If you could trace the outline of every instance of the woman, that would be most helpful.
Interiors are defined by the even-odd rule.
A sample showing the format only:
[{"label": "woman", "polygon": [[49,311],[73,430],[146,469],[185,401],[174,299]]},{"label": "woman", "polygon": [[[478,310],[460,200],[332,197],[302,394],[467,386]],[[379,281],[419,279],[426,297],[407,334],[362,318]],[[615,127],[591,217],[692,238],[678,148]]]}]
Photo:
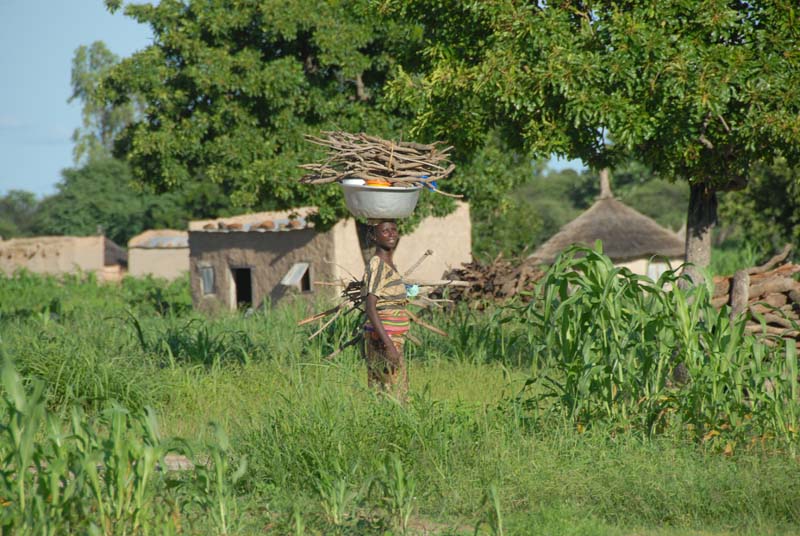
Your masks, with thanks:
[{"label": "woman", "polygon": [[376,247],[375,255],[369,260],[364,278],[362,292],[365,297],[367,320],[364,327],[365,333],[364,356],[366,360],[369,386],[391,394],[401,400],[405,398],[408,388],[407,370],[403,355],[404,339],[409,327],[409,318],[406,308],[407,303],[406,286],[394,263],[393,256],[399,240],[399,235],[396,223],[386,219],[371,226],[368,235],[372,242]]}]

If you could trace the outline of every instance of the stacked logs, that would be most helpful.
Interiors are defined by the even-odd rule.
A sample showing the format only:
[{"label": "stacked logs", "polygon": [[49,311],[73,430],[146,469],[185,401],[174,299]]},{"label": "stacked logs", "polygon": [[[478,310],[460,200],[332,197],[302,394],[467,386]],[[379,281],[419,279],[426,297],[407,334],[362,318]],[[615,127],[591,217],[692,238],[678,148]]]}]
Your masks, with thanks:
[{"label": "stacked logs", "polygon": [[763,335],[768,343],[778,343],[780,339],[793,339],[800,350],[800,282],[794,278],[794,274],[800,273],[800,265],[785,262],[792,248],[787,245],[783,251],[762,265],[738,271],[732,276],[719,276],[714,278],[714,293],[711,304],[718,308],[730,304],[732,319],[742,314],[747,314],[746,330]]},{"label": "stacked logs", "polygon": [[439,148],[440,141],[433,144],[422,144],[410,142],[386,140],[373,136],[336,131],[323,133],[325,137],[306,136],[307,141],[327,148],[327,159],[321,163],[304,164],[299,166],[309,172],[299,180],[306,184],[323,184],[335,182],[347,178],[358,178],[368,181],[389,182],[392,186],[407,187],[430,183],[447,178],[456,167],[449,162],[449,152],[453,147]]},{"label": "stacked logs", "polygon": [[483,264],[474,260],[469,263],[464,263],[461,267],[452,269],[444,275],[445,279],[466,282],[470,285],[448,288],[445,294],[444,289],[438,289],[430,295],[440,297],[444,295],[449,299],[455,301],[472,301],[479,307],[488,300],[501,300],[515,296],[519,296],[524,301],[531,301],[535,283],[541,279],[545,273],[537,266],[527,261],[517,265],[499,256],[488,264]]}]

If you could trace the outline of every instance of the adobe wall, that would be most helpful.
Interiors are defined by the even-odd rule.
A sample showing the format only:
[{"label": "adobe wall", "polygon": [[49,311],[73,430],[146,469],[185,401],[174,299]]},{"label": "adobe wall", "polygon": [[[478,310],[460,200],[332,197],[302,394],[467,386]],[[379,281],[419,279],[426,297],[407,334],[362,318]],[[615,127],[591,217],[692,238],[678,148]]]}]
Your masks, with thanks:
[{"label": "adobe wall", "polygon": [[[266,298],[275,301],[295,291],[278,284],[286,273],[296,262],[309,262],[311,266],[312,293],[305,295],[310,299],[320,294],[333,294],[334,288],[314,284],[314,281],[331,281],[334,276],[333,266],[329,262],[333,257],[333,242],[327,234],[318,234],[312,229],[280,232],[223,232],[189,231],[191,291],[195,308],[207,311],[235,308],[231,268],[251,268],[253,307],[260,307]],[[201,265],[214,267],[215,285],[214,294],[203,296],[200,269]]]},{"label": "adobe wall", "polygon": [[[426,250],[430,249],[434,252],[415,270],[410,279],[418,281],[440,280],[445,271],[471,261],[471,225],[468,203],[459,202],[455,211],[449,215],[441,218],[433,217],[425,218],[413,232],[406,236],[402,236],[395,255],[395,263],[400,271],[404,272],[420,258]],[[363,276],[364,266],[357,238],[355,221],[351,218],[340,222],[331,230],[336,246],[337,279],[350,280],[353,274],[358,280]]]},{"label": "adobe wall", "polygon": [[49,274],[54,275],[66,273],[87,272],[95,272],[102,279],[105,245],[103,236],[75,237],[62,237],[38,237],[0,241],[0,270],[9,275],[20,269],[25,269],[35,273]]},{"label": "adobe wall", "polygon": [[189,248],[131,248],[128,252],[128,271],[129,275],[141,277],[149,274],[156,277],[172,280],[180,277],[190,269]]}]

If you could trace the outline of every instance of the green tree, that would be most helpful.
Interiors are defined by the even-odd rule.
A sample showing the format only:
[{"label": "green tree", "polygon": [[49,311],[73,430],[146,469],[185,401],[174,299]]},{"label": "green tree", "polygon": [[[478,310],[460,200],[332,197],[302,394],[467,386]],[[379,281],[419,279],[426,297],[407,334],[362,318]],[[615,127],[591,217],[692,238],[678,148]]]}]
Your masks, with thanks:
[{"label": "green tree", "polygon": [[72,62],[71,79],[72,93],[67,102],[80,101],[82,108],[82,127],[75,130],[72,137],[75,146],[73,152],[75,164],[88,159],[110,157],[114,139],[136,117],[135,99],[130,98],[123,103],[115,104],[104,102],[97,96],[100,81],[119,60],[106,46],[102,41],[96,41],[89,46],[81,45],[75,52]]},{"label": "green tree", "polygon": [[720,219],[723,225],[731,230],[729,239],[749,244],[761,255],[768,255],[778,250],[786,243],[800,244],[800,166],[790,167],[785,160],[781,159],[770,165],[759,163],[753,167],[746,190],[724,193],[720,203]]},{"label": "green tree", "polygon": [[536,157],[556,154],[581,159],[593,169],[612,167],[634,156],[663,177],[687,180],[691,188],[687,224],[687,260],[703,267],[709,263],[711,231],[717,218],[717,191],[740,187],[745,183],[753,163],[782,155],[792,164],[800,158],[800,32],[791,3],[772,0],[733,1],[727,0],[679,0],[614,2],[601,0],[543,2],[495,1],[466,3],[453,1],[386,0],[380,4],[384,14],[425,25],[425,70],[398,69],[393,85],[393,95],[417,113],[416,133],[446,137],[466,151],[481,145],[488,127],[500,127],[513,143],[528,147]]},{"label": "green tree", "polygon": [[64,170],[55,194],[40,201],[33,219],[32,230],[39,234],[70,235],[85,236],[101,232],[122,246],[133,236],[147,229],[168,228],[185,229],[189,220],[215,217],[231,213],[230,204],[215,184],[193,183],[171,192],[157,194],[139,188],[133,180],[128,163],[109,157],[92,159],[83,166]]},{"label": "green tree", "polygon": [[[156,5],[127,5],[126,14],[153,28],[154,44],[113,66],[103,85],[106,102],[119,106],[133,94],[142,96],[143,117],[129,126],[118,140],[115,153],[128,159],[138,180],[160,191],[170,191],[192,182],[213,182],[239,206],[251,207],[266,202],[280,208],[311,204],[320,206],[320,224],[331,224],[347,214],[338,189],[299,185],[299,164],[322,157],[319,149],[303,140],[304,134],[316,134],[325,129],[364,131],[388,137],[402,137],[406,120],[402,111],[391,107],[383,98],[381,89],[390,68],[397,63],[414,64],[422,34],[420,27],[399,22],[377,21],[365,0],[351,2],[303,1],[226,2],[221,0],[164,0]],[[451,205],[447,200],[426,196],[423,211],[444,211]],[[120,2],[106,2],[111,10],[119,6]]]},{"label": "green tree", "polygon": [[4,196],[0,197],[0,236],[4,239],[31,235],[33,231],[33,223],[39,204],[39,202],[34,194],[30,192],[21,190],[10,190]]},{"label": "green tree", "polygon": [[37,214],[36,229],[39,234],[68,235],[86,236],[101,232],[119,244],[124,245],[130,237],[144,230],[145,226],[142,216],[145,207],[143,197],[132,188],[130,171],[125,163],[111,158],[90,160],[84,167],[67,169],[62,172],[62,179],[57,186],[57,193],[44,199]]}]

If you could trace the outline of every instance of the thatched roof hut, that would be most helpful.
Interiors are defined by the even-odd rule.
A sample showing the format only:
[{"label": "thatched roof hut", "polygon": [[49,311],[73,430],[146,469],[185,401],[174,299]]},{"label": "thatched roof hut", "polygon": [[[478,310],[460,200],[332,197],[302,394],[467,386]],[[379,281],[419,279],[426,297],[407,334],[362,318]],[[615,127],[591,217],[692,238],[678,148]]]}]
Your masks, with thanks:
[{"label": "thatched roof hut", "polygon": [[581,244],[592,248],[596,240],[602,240],[604,253],[613,260],[621,262],[657,255],[671,258],[684,256],[685,246],[676,233],[662,227],[653,220],[614,198],[598,199],[588,210],[566,225],[556,234],[534,251],[530,257],[545,263],[551,263],[560,252],[573,244]]},{"label": "thatched roof hut", "polygon": [[[528,258],[543,263],[552,263],[559,254],[573,244],[579,244],[592,248],[597,240],[602,241],[603,251],[615,264],[628,266],[636,273],[648,273],[647,264],[651,258],[656,257],[673,261],[682,262],[685,254],[685,245],[683,240],[674,232],[661,226],[653,220],[621,202],[613,197],[607,182],[607,177],[601,177],[602,184],[600,196],[592,206],[575,219],[567,224],[557,233],[535,250]],[[644,269],[635,269],[634,264],[644,264]]]}]

